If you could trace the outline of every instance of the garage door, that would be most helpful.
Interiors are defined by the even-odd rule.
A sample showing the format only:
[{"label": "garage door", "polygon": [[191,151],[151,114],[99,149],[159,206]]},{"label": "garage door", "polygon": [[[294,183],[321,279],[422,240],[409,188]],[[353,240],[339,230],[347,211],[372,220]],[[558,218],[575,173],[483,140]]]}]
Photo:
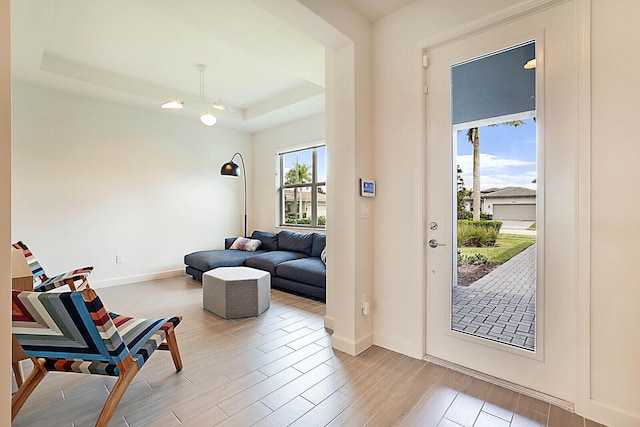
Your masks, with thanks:
[{"label": "garage door", "polygon": [[507,220],[536,221],[536,204],[520,204],[498,205],[494,204],[493,209],[493,220]]}]

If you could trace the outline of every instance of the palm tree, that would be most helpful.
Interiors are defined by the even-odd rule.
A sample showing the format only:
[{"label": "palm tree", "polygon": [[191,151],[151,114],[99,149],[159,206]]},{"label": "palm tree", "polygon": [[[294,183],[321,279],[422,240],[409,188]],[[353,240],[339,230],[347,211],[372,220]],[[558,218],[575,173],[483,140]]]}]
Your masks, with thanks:
[{"label": "palm tree", "polygon": [[468,140],[473,146],[473,173],[472,196],[472,206],[473,220],[480,220],[480,165],[479,132],[479,127],[474,127],[467,130],[467,136]]},{"label": "palm tree", "polygon": [[[286,172],[285,177],[285,184],[298,184],[307,183],[312,180],[310,165],[303,163],[298,163],[297,160],[293,167]],[[300,192],[302,190],[297,187],[293,189],[294,203],[297,203],[296,208],[297,212],[295,213],[296,223],[300,219],[299,216],[303,211],[303,201]]]},{"label": "palm tree", "polygon": [[310,182],[311,180],[310,165],[303,163],[304,164],[297,163],[294,167],[288,170],[285,176],[285,184],[297,184],[301,183]]},{"label": "palm tree", "polygon": [[[480,176],[480,150],[479,127],[475,127],[468,129],[467,134],[468,141],[473,145],[473,185],[472,202],[473,220],[480,220],[481,207]],[[508,121],[501,124],[510,125],[516,127],[525,123],[520,120],[515,120],[513,121]],[[498,124],[490,125],[491,126],[498,126]]]}]

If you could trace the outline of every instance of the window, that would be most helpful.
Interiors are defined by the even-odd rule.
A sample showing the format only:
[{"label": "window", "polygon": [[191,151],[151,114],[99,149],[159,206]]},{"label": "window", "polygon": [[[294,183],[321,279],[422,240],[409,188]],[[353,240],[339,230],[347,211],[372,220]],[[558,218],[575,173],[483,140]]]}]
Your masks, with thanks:
[{"label": "window", "polygon": [[322,228],[326,227],[326,147],[322,145],[315,147],[281,153],[278,154],[280,167],[280,225],[305,226]]}]

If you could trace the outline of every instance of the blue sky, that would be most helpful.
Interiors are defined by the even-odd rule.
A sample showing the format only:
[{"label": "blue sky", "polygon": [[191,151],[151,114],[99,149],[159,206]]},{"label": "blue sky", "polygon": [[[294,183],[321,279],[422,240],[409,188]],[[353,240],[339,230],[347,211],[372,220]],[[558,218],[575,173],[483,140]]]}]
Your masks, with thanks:
[{"label": "blue sky", "polygon": [[[527,188],[536,189],[536,184],[531,183],[536,177],[536,125],[533,119],[525,119],[525,124],[515,127],[507,125],[487,126],[479,128],[480,146],[480,153],[481,189],[496,187],[518,186]],[[463,170],[462,177],[464,181],[465,188],[471,189],[473,184],[473,145],[467,141],[466,129],[458,132],[457,137],[457,163]]]},{"label": "blue sky", "polygon": [[[285,173],[296,165],[296,160],[301,164],[305,164],[312,165],[312,150],[310,149],[288,153],[284,155],[284,173]],[[317,178],[318,182],[326,182],[326,146],[322,146],[317,149],[318,172],[318,176]]]}]

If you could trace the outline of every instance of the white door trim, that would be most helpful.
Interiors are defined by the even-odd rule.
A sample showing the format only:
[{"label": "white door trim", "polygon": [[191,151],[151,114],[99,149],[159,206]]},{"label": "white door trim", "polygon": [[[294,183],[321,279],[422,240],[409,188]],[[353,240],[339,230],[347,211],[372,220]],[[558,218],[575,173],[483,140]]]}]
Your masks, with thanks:
[{"label": "white door trim", "polygon": [[576,411],[589,419],[592,413],[591,388],[591,314],[591,209],[591,53],[591,0],[576,1],[576,8],[578,39],[577,59],[578,109],[578,142],[580,149],[578,155],[578,248],[578,260],[577,264],[578,292],[577,297],[578,307],[577,314],[578,318],[577,359],[578,378]]},{"label": "white door trim", "polygon": [[533,15],[539,12],[570,0],[528,0],[497,12],[493,14],[445,32],[423,41],[422,46],[427,46],[422,51],[432,50],[437,48],[483,32],[492,29],[509,22]]}]

